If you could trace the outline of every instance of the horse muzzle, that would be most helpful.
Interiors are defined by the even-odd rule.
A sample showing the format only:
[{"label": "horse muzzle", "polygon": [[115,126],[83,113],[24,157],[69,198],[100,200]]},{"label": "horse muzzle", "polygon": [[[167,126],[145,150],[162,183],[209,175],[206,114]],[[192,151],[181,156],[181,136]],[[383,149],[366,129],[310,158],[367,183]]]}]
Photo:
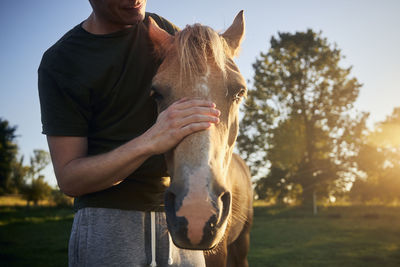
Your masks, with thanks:
[{"label": "horse muzzle", "polygon": [[224,235],[227,224],[227,219],[230,213],[231,207],[231,196],[230,192],[225,192],[216,197],[211,196],[207,199],[192,199],[188,201],[184,201],[184,196],[174,193],[173,190],[168,189],[165,196],[165,208],[168,228],[175,246],[185,249],[200,250],[207,250],[212,249],[220,242]]}]

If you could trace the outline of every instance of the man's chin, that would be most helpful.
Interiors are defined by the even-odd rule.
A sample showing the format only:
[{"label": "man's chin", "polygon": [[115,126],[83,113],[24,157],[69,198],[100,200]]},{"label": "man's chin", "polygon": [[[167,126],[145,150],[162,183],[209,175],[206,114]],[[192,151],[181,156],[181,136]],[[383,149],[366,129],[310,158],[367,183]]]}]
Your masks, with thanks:
[{"label": "man's chin", "polygon": [[125,9],[123,13],[121,14],[120,19],[122,19],[123,23],[126,24],[137,24],[141,22],[145,19],[145,11],[144,9],[140,10],[130,9]]},{"label": "man's chin", "polygon": [[125,24],[129,25],[133,25],[141,23],[145,19],[145,15],[144,14],[142,15],[143,14],[138,14],[138,15],[125,19]]}]

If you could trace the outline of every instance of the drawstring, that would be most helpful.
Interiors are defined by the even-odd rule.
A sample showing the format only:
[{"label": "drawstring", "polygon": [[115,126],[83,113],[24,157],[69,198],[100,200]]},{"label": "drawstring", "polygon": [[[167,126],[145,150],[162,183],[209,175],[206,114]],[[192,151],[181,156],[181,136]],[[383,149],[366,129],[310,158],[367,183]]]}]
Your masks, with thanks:
[{"label": "drawstring", "polygon": [[172,249],[171,249],[173,245],[171,237],[169,231],[168,232],[169,245],[168,248],[169,252],[168,253],[168,265],[172,265],[173,264],[172,253]]},{"label": "drawstring", "polygon": [[[150,266],[152,267],[156,267],[157,266],[156,259],[156,238],[155,219],[155,212],[151,211],[153,212],[150,212],[151,218],[151,258],[152,258]],[[172,253],[171,246],[172,248],[172,241],[169,232],[168,233],[168,242],[169,240],[168,249],[168,265],[172,265],[173,264]]]},{"label": "drawstring", "polygon": [[157,266],[156,261],[156,245],[155,220],[155,212],[151,211],[153,212],[150,212],[151,216],[151,256],[152,260],[150,265],[151,267],[155,267]]}]

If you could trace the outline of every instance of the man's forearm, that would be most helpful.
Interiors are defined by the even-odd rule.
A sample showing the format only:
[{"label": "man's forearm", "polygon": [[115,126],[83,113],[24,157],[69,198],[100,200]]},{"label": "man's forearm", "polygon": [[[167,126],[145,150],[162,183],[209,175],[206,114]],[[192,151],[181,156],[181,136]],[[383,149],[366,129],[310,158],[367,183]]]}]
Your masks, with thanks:
[{"label": "man's forearm", "polygon": [[106,189],[121,182],[141,165],[151,154],[148,147],[145,142],[141,141],[139,137],[109,152],[94,156],[86,156],[74,159],[67,163],[56,171],[56,174],[60,189],[66,194],[72,196],[78,196]]}]

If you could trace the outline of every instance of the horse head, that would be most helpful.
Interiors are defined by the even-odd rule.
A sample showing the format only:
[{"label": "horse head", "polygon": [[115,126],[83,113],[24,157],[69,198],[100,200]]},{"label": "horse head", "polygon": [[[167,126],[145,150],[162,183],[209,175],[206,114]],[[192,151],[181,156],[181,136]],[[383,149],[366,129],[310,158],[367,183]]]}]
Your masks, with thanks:
[{"label": "horse head", "polygon": [[159,112],[165,109],[174,102],[184,97],[207,99],[213,101],[221,112],[219,123],[211,126],[208,130],[201,131],[188,136],[181,141],[175,148],[165,154],[168,170],[171,177],[171,184],[165,195],[165,205],[168,228],[175,244],[180,248],[208,250],[214,247],[220,242],[224,235],[231,216],[232,204],[232,185],[235,181],[229,174],[229,168],[238,131],[238,115],[240,99],[246,94],[246,83],[233,59],[239,48],[244,35],[244,18],[242,10],[235,18],[233,23],[223,34],[219,34],[211,28],[198,24],[187,27],[173,36],[158,27],[156,23],[150,19],[149,26],[149,36],[162,62],[152,82],[153,89],[158,96],[157,101]]}]

